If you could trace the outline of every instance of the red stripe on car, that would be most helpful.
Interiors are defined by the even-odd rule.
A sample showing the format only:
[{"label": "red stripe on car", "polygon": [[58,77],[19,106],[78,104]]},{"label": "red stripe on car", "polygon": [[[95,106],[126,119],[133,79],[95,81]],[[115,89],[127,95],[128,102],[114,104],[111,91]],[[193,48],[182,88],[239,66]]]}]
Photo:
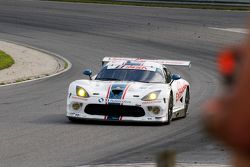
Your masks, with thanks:
[{"label": "red stripe on car", "polygon": [[121,100],[125,100],[124,99],[128,90],[130,86],[131,85],[127,85],[127,86],[124,91],[122,96]]},{"label": "red stripe on car", "polygon": [[105,102],[106,100],[106,104],[108,104],[108,99],[109,97],[112,84],[110,84],[108,88],[108,93],[107,91]]}]

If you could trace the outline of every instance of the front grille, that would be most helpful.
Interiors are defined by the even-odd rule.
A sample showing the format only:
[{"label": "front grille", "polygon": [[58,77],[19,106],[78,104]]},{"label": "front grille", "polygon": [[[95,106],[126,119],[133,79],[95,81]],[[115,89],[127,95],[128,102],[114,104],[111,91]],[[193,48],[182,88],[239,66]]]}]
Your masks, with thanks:
[{"label": "front grille", "polygon": [[131,106],[117,105],[110,105],[94,104],[90,104],[85,107],[85,113],[92,115],[100,115],[115,116],[119,116],[136,117],[141,117],[145,115],[143,108],[135,106]]}]

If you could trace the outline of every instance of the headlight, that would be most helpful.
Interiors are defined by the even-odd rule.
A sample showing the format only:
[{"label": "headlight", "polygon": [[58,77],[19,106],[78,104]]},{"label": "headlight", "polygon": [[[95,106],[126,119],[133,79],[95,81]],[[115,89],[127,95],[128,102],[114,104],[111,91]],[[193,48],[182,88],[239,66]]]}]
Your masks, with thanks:
[{"label": "headlight", "polygon": [[85,89],[81,87],[77,86],[76,88],[76,92],[77,96],[87,98],[89,97],[89,95]]},{"label": "headlight", "polygon": [[152,101],[157,99],[161,91],[160,90],[158,91],[152,92],[142,98],[143,101]]}]

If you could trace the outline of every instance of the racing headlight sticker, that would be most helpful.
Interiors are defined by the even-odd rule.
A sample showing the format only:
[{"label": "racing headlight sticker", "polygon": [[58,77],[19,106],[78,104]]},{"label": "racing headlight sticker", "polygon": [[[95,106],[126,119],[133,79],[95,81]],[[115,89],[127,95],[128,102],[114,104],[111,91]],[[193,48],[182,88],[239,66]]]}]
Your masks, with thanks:
[{"label": "racing headlight sticker", "polygon": [[85,89],[79,86],[77,86],[76,89],[76,95],[80,97],[88,98],[89,96],[89,95]]},{"label": "racing headlight sticker", "polygon": [[161,91],[159,90],[160,91],[155,91],[148,94],[141,99],[144,101],[152,101],[157,99]]}]

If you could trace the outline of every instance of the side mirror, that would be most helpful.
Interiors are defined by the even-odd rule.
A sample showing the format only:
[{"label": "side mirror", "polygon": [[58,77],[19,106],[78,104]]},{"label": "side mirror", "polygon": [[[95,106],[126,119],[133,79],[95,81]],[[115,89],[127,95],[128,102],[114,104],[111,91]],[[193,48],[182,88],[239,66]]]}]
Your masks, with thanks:
[{"label": "side mirror", "polygon": [[181,79],[181,76],[177,74],[172,74],[172,80],[177,80]]},{"label": "side mirror", "polygon": [[83,72],[83,74],[89,76],[89,77],[91,81],[91,77],[92,73],[91,69],[85,69]]}]

